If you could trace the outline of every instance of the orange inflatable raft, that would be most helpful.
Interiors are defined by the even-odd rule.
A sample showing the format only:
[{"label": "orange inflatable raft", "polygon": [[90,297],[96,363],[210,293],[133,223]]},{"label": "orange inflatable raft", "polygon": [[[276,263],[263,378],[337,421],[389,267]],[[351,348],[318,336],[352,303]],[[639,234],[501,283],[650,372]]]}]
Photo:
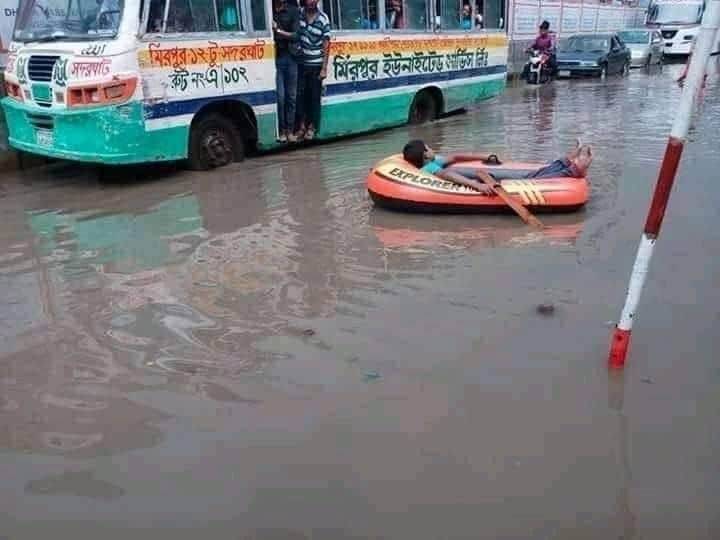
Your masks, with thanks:
[{"label": "orange inflatable raft", "polygon": [[[509,212],[509,208],[497,195],[482,195],[471,188],[454,183],[423,172],[408,163],[399,155],[388,157],[374,166],[367,178],[367,189],[374,203],[385,208],[417,212],[467,213],[483,212],[488,213]],[[583,207],[589,197],[589,184],[586,178],[573,178],[567,177],[536,179],[501,179],[507,176],[520,177],[526,172],[535,170],[545,164],[516,163],[504,162],[500,165],[490,165],[483,162],[463,162],[462,168],[472,167],[485,170],[501,180],[502,187],[532,212],[571,212]]]}]

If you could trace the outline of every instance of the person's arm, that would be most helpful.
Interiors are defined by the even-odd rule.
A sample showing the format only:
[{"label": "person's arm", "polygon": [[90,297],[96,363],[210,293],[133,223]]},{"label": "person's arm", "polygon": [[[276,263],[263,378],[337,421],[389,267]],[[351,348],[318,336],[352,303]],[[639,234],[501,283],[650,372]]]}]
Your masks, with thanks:
[{"label": "person's arm", "polygon": [[[480,161],[487,162],[494,156],[493,160],[498,157],[495,154],[468,153],[469,154],[454,154],[445,159],[446,165],[450,165],[455,163],[459,163],[471,161]],[[503,163],[497,158],[497,164]]]},{"label": "person's arm", "polygon": [[319,76],[321,80],[325,79],[327,75],[327,67],[329,59],[330,43],[330,37],[331,39],[330,31],[330,27],[329,22],[323,27],[323,56],[322,65]]},{"label": "person's arm", "polygon": [[278,27],[277,26],[275,22],[273,22],[273,25],[276,36],[277,37],[288,40],[293,40],[296,38],[296,34],[289,32],[283,30]]},{"label": "person's arm", "polygon": [[490,186],[475,180],[473,180],[454,172],[446,169],[443,169],[434,175],[444,180],[451,181],[458,184],[472,188],[485,195],[489,195],[493,194],[493,190]]}]

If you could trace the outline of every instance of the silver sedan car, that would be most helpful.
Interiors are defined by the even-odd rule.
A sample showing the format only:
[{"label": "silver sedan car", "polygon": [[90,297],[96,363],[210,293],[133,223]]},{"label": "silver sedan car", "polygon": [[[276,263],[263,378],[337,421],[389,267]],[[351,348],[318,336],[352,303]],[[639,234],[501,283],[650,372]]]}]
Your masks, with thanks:
[{"label": "silver sedan car", "polygon": [[647,67],[653,64],[661,64],[663,61],[663,40],[659,31],[646,29],[630,29],[617,32],[619,36],[631,52],[631,67]]}]

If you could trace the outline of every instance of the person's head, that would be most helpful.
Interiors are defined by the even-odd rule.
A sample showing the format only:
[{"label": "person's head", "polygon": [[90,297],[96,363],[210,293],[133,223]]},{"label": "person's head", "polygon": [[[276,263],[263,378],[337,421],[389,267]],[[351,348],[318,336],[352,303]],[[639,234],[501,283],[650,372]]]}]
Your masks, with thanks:
[{"label": "person's head", "polygon": [[463,18],[471,18],[471,6],[468,4],[464,4],[462,10],[462,14]]},{"label": "person's head", "polygon": [[276,12],[285,11],[283,10],[287,9],[287,4],[288,4],[287,0],[274,0],[273,5],[274,3],[274,8]]},{"label": "person's head", "polygon": [[409,163],[418,168],[422,168],[426,163],[434,159],[435,156],[434,151],[421,140],[412,140],[407,143],[403,149],[403,158]]},{"label": "person's head", "polygon": [[550,24],[547,20],[545,20],[540,24],[539,29],[541,35],[545,35],[549,32]]},{"label": "person's head", "polygon": [[306,9],[310,11],[314,11],[317,9],[318,5],[318,0],[304,0],[304,5]]},{"label": "person's head", "polygon": [[397,12],[401,12],[402,10],[402,0],[391,0],[391,8]]}]

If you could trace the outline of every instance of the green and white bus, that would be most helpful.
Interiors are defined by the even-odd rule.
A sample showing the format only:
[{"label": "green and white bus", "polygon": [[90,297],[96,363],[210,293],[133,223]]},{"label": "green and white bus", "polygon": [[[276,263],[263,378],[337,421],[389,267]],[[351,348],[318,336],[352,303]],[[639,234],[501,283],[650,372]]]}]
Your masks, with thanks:
[{"label": "green and white bus", "polygon": [[[21,0],[5,73],[6,97],[3,102],[13,149],[56,158],[107,164],[124,164],[186,159],[200,169],[242,159],[248,148],[267,149],[277,146],[275,71],[271,0]],[[465,0],[325,0],[325,8],[333,27],[327,78],[322,99],[322,119],[317,138],[324,139],[403,124],[430,120],[442,113],[463,108],[504,91],[507,71],[507,38],[504,31],[477,27],[461,20]],[[405,28],[386,28],[386,2],[403,5]],[[477,3],[472,5],[474,23]]]}]

